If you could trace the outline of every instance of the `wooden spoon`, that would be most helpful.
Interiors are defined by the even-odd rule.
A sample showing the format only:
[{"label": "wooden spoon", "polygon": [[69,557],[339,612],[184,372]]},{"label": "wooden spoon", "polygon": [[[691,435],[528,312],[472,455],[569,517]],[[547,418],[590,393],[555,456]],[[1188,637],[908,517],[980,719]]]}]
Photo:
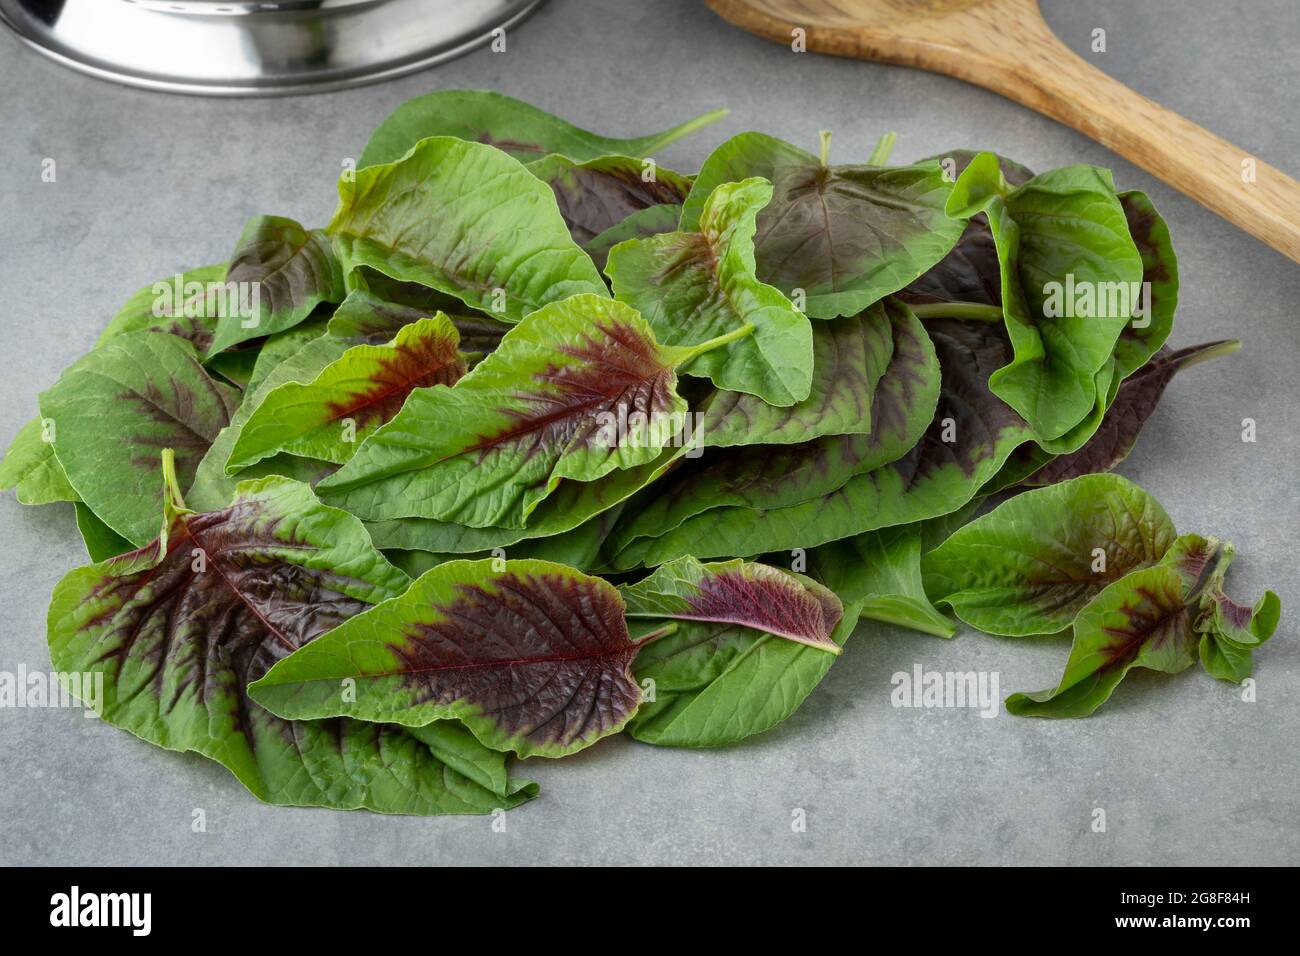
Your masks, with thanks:
[{"label": "wooden spoon", "polygon": [[1300,183],[1234,145],[1135,92],[1081,59],[1057,39],[1042,17],[1037,0],[705,0],[710,7],[731,23],[771,40],[790,46],[801,28],[807,50],[911,66],[946,74],[985,87],[1083,132],[1287,256],[1300,263]]}]

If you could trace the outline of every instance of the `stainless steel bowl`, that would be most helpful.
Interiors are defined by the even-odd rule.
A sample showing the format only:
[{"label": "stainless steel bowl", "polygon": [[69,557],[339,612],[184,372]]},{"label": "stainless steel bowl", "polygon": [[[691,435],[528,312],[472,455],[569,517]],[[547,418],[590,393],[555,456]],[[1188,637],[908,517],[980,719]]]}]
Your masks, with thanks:
[{"label": "stainless steel bowl", "polygon": [[492,39],[497,28],[507,30],[530,13],[542,0],[0,0],[0,18],[31,46],[59,62],[86,73],[130,85],[165,91],[229,96],[284,94],[335,89],[402,75],[454,57]]}]

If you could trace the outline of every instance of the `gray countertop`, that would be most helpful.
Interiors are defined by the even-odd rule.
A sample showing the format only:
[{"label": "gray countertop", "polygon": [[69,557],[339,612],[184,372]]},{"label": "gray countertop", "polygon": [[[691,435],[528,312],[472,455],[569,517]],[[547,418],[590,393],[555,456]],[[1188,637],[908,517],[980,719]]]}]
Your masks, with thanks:
[{"label": "gray countertop", "polygon": [[[997,672],[1002,694],[1053,685],[1068,653],[1063,639],[1016,641],[963,633],[950,642],[867,623],[801,711],[771,733],[716,753],[656,749],[617,737],[563,762],[530,761],[523,769],[543,786],[539,799],[507,815],[504,833],[484,817],[405,818],[259,805],[222,767],[195,755],[165,752],[72,710],[0,709],[0,863],[126,864],[617,863],[1300,864],[1300,649],[1296,635],[1300,402],[1300,268],[1086,138],[994,95],[947,78],[905,69],[793,53],[730,28],[694,0],[553,0],[513,33],[505,55],[484,51],[397,82],[320,96],[232,102],[134,91],[67,72],[0,34],[0,259],[4,291],[0,322],[0,439],[6,441],[35,411],[35,396],[90,346],[110,315],[138,286],[184,268],[224,259],[248,216],[272,212],[319,224],[333,211],[336,175],[381,118],[405,99],[437,87],[489,88],[522,97],[595,131],[626,136],[661,128],[718,105],[732,109],[726,121],[661,152],[660,163],[691,170],[728,134],[755,128],[813,147],[820,128],[833,129],[835,160],[861,159],[882,131],[898,131],[895,158],[905,161],[956,147],[989,147],[1039,170],[1080,161],[1113,166],[1119,186],[1148,190],[1172,226],[1183,279],[1175,343],[1239,337],[1244,350],[1176,378],[1123,470],[1164,503],[1179,528],[1230,537],[1238,547],[1234,588],[1251,600],[1269,586],[1283,597],[1283,627],[1257,657],[1257,702],[1193,669],[1175,677],[1135,671],[1101,712],[1086,721],[1050,721],[890,706],[891,675],[919,664],[930,670]],[[1066,43],[1114,76],[1294,175],[1299,173],[1300,15],[1293,0],[1044,0],[1046,18]],[[69,506],[26,508],[0,497],[0,670],[49,669],[44,639],[47,597],[61,574],[86,561]],[[1106,29],[1107,53],[1087,52],[1092,29]],[[1258,442],[1242,443],[1242,419],[1257,421]],[[41,181],[44,158],[56,159],[57,182]],[[207,832],[191,832],[194,809],[203,809]],[[1106,832],[1093,832],[1094,809],[1106,811]],[[806,812],[806,831],[791,828],[794,810]]]}]

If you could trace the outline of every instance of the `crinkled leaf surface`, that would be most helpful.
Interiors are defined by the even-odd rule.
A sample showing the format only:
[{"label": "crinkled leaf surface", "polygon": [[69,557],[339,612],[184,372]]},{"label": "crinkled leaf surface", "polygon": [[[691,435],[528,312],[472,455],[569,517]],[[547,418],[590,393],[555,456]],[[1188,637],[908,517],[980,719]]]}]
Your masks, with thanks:
[{"label": "crinkled leaf surface", "polygon": [[[990,378],[990,389],[1023,416],[1042,440],[1059,438],[1083,420],[1098,404],[1098,375],[1111,358],[1122,330],[1131,320],[1131,291],[1141,283],[1144,269],[1108,171],[1089,166],[1073,166],[1041,174],[1003,197],[992,195],[986,210],[999,255],[1002,272],[1002,301],[1007,330],[1014,350],[1014,360]],[[1057,301],[1053,301],[1053,289],[1059,289]],[[1091,294],[1090,306],[1081,296]]]},{"label": "crinkled leaf surface", "polygon": [[1217,539],[1212,537],[1208,538],[1195,533],[1186,533],[1178,536],[1159,561],[1160,565],[1170,567],[1179,577],[1185,594],[1190,595],[1198,589],[1207,572],[1213,568],[1217,558],[1221,555],[1222,543]]},{"label": "crinkled leaf surface", "polygon": [[280,451],[336,463],[349,461],[363,439],[396,415],[413,389],[454,384],[465,372],[466,364],[458,349],[458,335],[450,320],[441,313],[435,318],[421,319],[400,329],[391,344],[379,346],[362,345],[353,347],[321,371],[310,383],[287,382],[269,392],[243,424],[227,465],[227,472],[232,474]]},{"label": "crinkled leaf surface", "polygon": [[683,208],[682,229],[697,228],[707,198],[718,185],[757,176],[773,183],[774,197],[758,217],[754,243],[758,278],[793,296],[796,289],[804,291],[806,314],[816,319],[855,314],[880,299],[909,285],[947,254],[963,233],[964,221],[947,217],[945,208],[951,185],[938,163],[928,162],[906,167],[824,166],[817,158],[783,141],[757,133],[743,133],[721,145],[704,163]]},{"label": "crinkled leaf surface", "polygon": [[647,165],[643,160],[628,156],[608,155],[581,162],[556,154],[528,163],[528,170],[551,187],[562,215],[574,240],[584,246],[596,237],[622,222],[633,213],[665,204],[680,205],[690,190],[690,180],[669,169]]},{"label": "crinkled leaf surface", "polygon": [[139,547],[157,537],[162,502],[158,476],[158,453],[165,447],[175,448],[178,474],[183,482],[191,481],[200,461],[238,404],[238,392],[208,376],[192,346],[179,337],[148,331],[119,334],[75,363],[40,399],[42,417],[54,421],[54,450],[77,494],[110,528]]},{"label": "crinkled leaf surface", "polygon": [[310,484],[327,475],[333,466],[282,453],[259,462],[235,476],[227,475],[225,467],[245,422],[270,391],[287,382],[307,383],[348,350],[348,341],[328,335],[322,335],[312,340],[268,372],[255,389],[248,392],[231,419],[230,424],[221,430],[200,462],[186,494],[186,501],[197,510],[215,511],[232,503],[238,481],[275,475],[293,478]]},{"label": "crinkled leaf surface", "polygon": [[51,431],[48,424],[38,417],[26,423],[14,438],[0,463],[0,489],[14,488],[18,502],[25,505],[37,505],[63,501],[79,501],[79,496],[68,481],[62,466],[55,456]]},{"label": "crinkled leaf surface", "polygon": [[[488,747],[521,755],[564,756],[621,729],[639,704],[640,691],[629,670],[638,647],[628,634],[622,598],[611,584],[556,563],[527,560],[499,562],[487,561],[449,561],[421,576],[404,594],[350,620],[280,663],[249,689],[255,699],[280,715],[302,718],[338,715],[417,726],[457,717]],[[355,697],[339,693],[344,679],[355,680]]]},{"label": "crinkled leaf surface", "polygon": [[644,136],[624,139],[605,137],[583,130],[530,104],[496,92],[467,90],[447,90],[434,92],[406,101],[375,129],[359,160],[361,168],[397,160],[422,139],[432,136],[449,136],[492,145],[526,163],[555,152],[579,162],[615,153],[645,158],[664,146],[727,115],[725,110],[715,110],[666,130]]},{"label": "crinkled leaf surface", "polygon": [[479,528],[425,518],[401,518],[366,523],[374,542],[381,548],[415,549],[454,554],[462,556],[523,543],[543,549],[548,538],[577,531],[594,517],[603,515],[664,474],[682,454],[682,449],[670,449],[648,464],[613,472],[603,478],[590,482],[563,480],[529,517],[526,528]]},{"label": "crinkled leaf surface", "polygon": [[[724,746],[765,731],[789,717],[820,682],[836,658],[823,650],[749,628],[725,623],[688,621],[680,624],[676,632],[652,642],[640,651],[632,667],[639,682],[653,681],[654,699],[644,702],[626,729],[633,738],[653,745],[701,748]],[[848,605],[831,636],[835,645],[842,646],[858,623],[858,606]]]},{"label": "crinkled leaf surface", "polygon": [[1117,194],[1131,235],[1142,261],[1142,279],[1146,289],[1146,316],[1136,317],[1125,326],[1115,347],[1119,378],[1127,378],[1149,361],[1165,343],[1172,330],[1178,300],[1179,278],[1177,259],[1173,249],[1168,226],[1146,194],[1139,191],[1128,191]]},{"label": "crinkled leaf surface", "polygon": [[485,313],[513,322],[546,304],[580,293],[609,294],[591,259],[573,242],[550,189],[517,161],[490,146],[444,137],[424,139],[400,161],[365,168],[339,180],[340,204],[328,228],[347,273],[363,265],[398,280],[419,283],[448,294]]},{"label": "crinkled leaf surface", "polygon": [[948,604],[962,621],[987,633],[1014,636],[1055,633],[1067,627],[1081,608],[1105,588],[1128,573],[1158,562],[1176,538],[1173,525],[1157,501],[1137,486],[1118,475],[1087,475],[1064,483],[1020,494],[955,532],[948,540],[925,556],[923,566],[927,590],[936,601]]},{"label": "crinkled leaf surface", "polygon": [[[420,286],[405,285],[380,277],[383,296],[364,289],[353,290],[328,320],[325,332],[307,340],[288,356],[279,356],[270,367],[259,372],[227,429],[222,430],[198,468],[194,481],[187,493],[187,500],[199,510],[216,510],[230,503],[238,480],[278,474],[313,483],[332,471],[332,466],[282,453],[244,469],[236,479],[226,474],[225,467],[245,422],[271,391],[289,382],[308,384],[352,346],[388,344],[404,327],[436,313],[438,304],[458,304],[455,300]],[[491,351],[511,326],[483,316],[453,316],[463,347],[482,352]],[[273,348],[278,337],[271,338],[264,350]],[[282,335],[289,337],[306,323]]]},{"label": "crinkled leaf surface", "polygon": [[1006,701],[1007,712],[1021,716],[1087,717],[1111,696],[1115,688],[1134,666],[1169,673],[1180,672],[1196,661],[1196,642],[1185,607],[1180,577],[1168,566],[1154,566],[1135,571],[1107,586],[1080,611],[1074,625],[1074,641],[1065,672],[1057,688],[1041,692],[1012,694]]},{"label": "crinkled leaf surface", "polygon": [[921,570],[922,526],[916,523],[881,529],[823,545],[807,552],[809,570],[845,602],[859,605],[861,616],[912,629],[943,638],[951,638],[955,632],[953,624],[932,605],[925,592]]},{"label": "crinkled leaf surface", "polygon": [[276,477],[243,485],[232,507],[208,515],[170,511],[166,536],[145,549],[69,573],[56,588],[48,620],[52,662],[58,670],[104,673],[103,718],[167,749],[196,751],[225,765],[257,797],[271,803],[371,809],[396,813],[481,813],[522,802],[536,791],[532,785],[514,783],[498,795],[439,761],[428,747],[396,727],[343,720],[300,722],[278,719],[249,699],[244,688],[274,663],[372,603],[400,595],[408,580],[373,548],[356,518],[319,504],[306,486]]},{"label": "crinkled leaf surface", "polygon": [[246,283],[257,287],[256,309],[244,314],[224,315],[218,320],[208,354],[213,355],[241,342],[281,332],[307,319],[320,303],[343,301],[345,293],[343,275],[334,255],[329,239],[323,231],[306,229],[292,219],[259,215],[246,225],[230,262],[225,282],[239,288]]},{"label": "crinkled leaf surface", "polygon": [[[699,426],[706,447],[718,447],[755,444],[801,444],[826,435],[865,434],[871,432],[873,397],[893,358],[895,335],[914,344],[925,339],[925,331],[915,316],[886,302],[873,305],[858,315],[815,323],[812,327],[813,373],[809,397],[788,407],[777,407],[744,392],[718,390],[705,399],[700,408],[704,416]],[[938,382],[937,365],[930,380]]]},{"label": "crinkled leaf surface", "polygon": [[347,465],[318,485],[323,497],[369,520],[422,516],[477,527],[523,528],[526,516],[565,478],[585,481],[654,461],[672,437],[667,428],[646,430],[641,440],[617,434],[617,420],[638,413],[649,419],[684,415],[686,403],[676,394],[674,364],[684,357],[683,351],[660,347],[642,318],[626,305],[594,296],[582,296],[539,310],[511,331],[500,347],[453,387],[414,391],[396,417],[371,435]]},{"label": "crinkled leaf surface", "polygon": [[611,250],[606,268],[616,297],[637,309],[649,323],[659,341],[673,345],[695,345],[749,323],[755,333],[727,349],[706,353],[684,368],[686,373],[710,378],[719,388],[752,394],[770,405],[788,406],[808,398],[813,372],[812,331],[808,319],[777,289],[758,280],[754,274],[753,238],[756,218],[773,194],[770,183],[754,177],[738,183],[721,183],[708,198],[701,212],[697,231],[672,232],[622,243]]},{"label": "crinkled leaf surface", "polygon": [[620,588],[630,617],[701,621],[740,625],[838,654],[841,648],[831,638],[843,612],[843,605],[834,592],[814,581],[765,564],[737,560],[704,564],[687,555],[659,567],[648,578]]},{"label": "crinkled leaf surface", "polygon": [[[748,555],[779,549],[786,545],[748,547],[747,537],[764,516],[831,495],[853,478],[900,458],[918,443],[933,415],[940,388],[939,363],[930,337],[907,309],[888,308],[893,344],[889,362],[872,399],[870,434],[829,437],[783,448],[756,446],[706,453],[697,469],[683,468],[679,475],[653,486],[638,508],[631,508],[610,540],[616,567],[637,567],[646,553],[645,563],[652,566],[685,554],[704,556]],[[721,532],[726,540],[712,542],[714,532]],[[802,514],[805,528],[809,515]]]},{"label": "crinkled leaf surface", "polygon": [[[1009,355],[1004,333],[993,323],[936,320],[926,323],[942,373],[942,388],[936,411],[924,433],[907,441],[897,454],[857,456],[864,436],[818,440],[850,458],[846,469],[840,460],[814,457],[800,476],[804,488],[816,488],[815,495],[778,507],[719,507],[710,505],[711,495],[703,496],[707,511],[692,503],[676,504],[667,521],[655,513],[653,523],[638,516],[628,519],[612,539],[615,567],[653,566],[685,553],[701,557],[755,554],[817,545],[872,530],[931,518],[957,510],[977,494],[985,482],[998,472],[1013,449],[1031,437],[1025,422],[987,389],[988,377]],[[879,392],[873,407],[873,417],[900,406],[881,401]],[[880,432],[874,430],[865,440],[873,448]],[[676,521],[684,511],[695,515],[688,520]]]},{"label": "crinkled leaf surface", "polygon": [[1226,593],[1224,582],[1226,571],[1236,552],[1230,543],[1224,543],[1217,555],[1203,589],[1195,596],[1198,600],[1192,626],[1199,639],[1199,656],[1206,671],[1217,679],[1238,683],[1250,676],[1253,666],[1253,651],[1273,635],[1279,623],[1281,607],[1279,597],[1272,591],[1268,591],[1252,606],[1240,604]]}]

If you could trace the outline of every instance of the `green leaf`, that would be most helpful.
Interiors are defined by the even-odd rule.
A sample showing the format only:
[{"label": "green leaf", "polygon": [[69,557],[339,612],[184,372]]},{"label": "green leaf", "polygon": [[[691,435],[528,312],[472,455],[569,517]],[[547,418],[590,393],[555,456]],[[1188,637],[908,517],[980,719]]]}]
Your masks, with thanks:
[{"label": "green leaf", "polygon": [[354,289],[330,319],[327,329],[328,334],[354,345],[364,344],[377,345],[386,344],[406,325],[441,312],[448,314],[459,335],[462,349],[470,353],[488,353],[494,350],[512,325],[468,309],[456,298],[414,283],[397,282],[372,270],[362,269],[359,273],[366,285],[366,289]]},{"label": "green leaf", "polygon": [[[637,740],[654,745],[699,748],[724,746],[765,731],[789,717],[820,682],[836,658],[821,650],[740,625],[684,621],[676,632],[651,643],[639,652],[632,667],[642,686],[653,680],[654,699],[645,701],[627,727],[628,733]],[[859,607],[847,605],[831,638],[841,647],[857,625]]]},{"label": "green leaf", "polygon": [[88,554],[92,562],[100,562],[132,550],[135,546],[112,530],[82,502],[78,501],[74,505],[77,526]]},{"label": "green leaf", "polygon": [[[166,749],[195,751],[222,763],[257,797],[269,803],[370,809],[394,813],[482,813],[520,803],[536,792],[533,784],[515,783],[503,796],[464,776],[414,737],[392,727],[348,721],[286,722],[249,700],[244,688],[277,660],[373,603],[398,596],[409,582],[373,548],[356,518],[319,504],[305,485],[277,478],[242,484],[233,507],[201,516],[185,510],[174,497],[169,500],[163,537],[145,549],[71,572],[57,585],[48,618],[52,665],[60,671],[102,674],[105,684],[99,713],[109,722]],[[483,776],[494,774],[496,757],[482,753]]]},{"label": "green leaf", "polygon": [[607,265],[608,254],[613,247],[628,240],[648,238],[657,234],[675,231],[681,214],[681,205],[661,204],[632,213],[620,222],[582,244],[583,249],[590,255],[599,270],[604,271]]},{"label": "green leaf", "polygon": [[876,444],[886,429],[874,428],[870,436],[847,436],[810,443],[816,453],[796,463],[759,447],[740,451],[755,455],[766,451],[767,487],[755,480],[752,466],[735,473],[749,476],[751,505],[719,507],[715,490],[688,498],[667,487],[667,509],[655,503],[626,519],[611,539],[612,565],[620,569],[656,565],[685,553],[701,557],[756,554],[811,547],[872,530],[936,517],[962,508],[1001,467],[1013,450],[1031,437],[1028,427],[1014,412],[987,390],[988,375],[1003,364],[1009,352],[1002,330],[991,323],[934,320],[926,324],[943,374],[938,407],[923,435],[913,430],[918,423],[909,404],[875,399],[872,421],[907,410],[897,421],[910,435],[900,448]]},{"label": "green leaf", "polygon": [[[219,319],[207,355],[213,356],[241,342],[282,332],[306,320],[320,303],[341,302],[346,293],[342,272],[332,250],[328,236],[322,230],[307,230],[291,219],[272,216],[258,216],[249,221],[239,239],[226,276],[226,283],[239,289],[240,303],[247,305],[236,314],[225,314]],[[255,295],[244,296],[244,289],[255,290]]]},{"label": "green leaf", "polygon": [[659,567],[651,575],[634,584],[621,587],[628,618],[650,618],[709,622],[741,625],[839,655],[841,647],[830,638],[843,612],[843,604],[833,591],[808,578],[803,578],[769,565],[735,560],[704,565],[688,555]]},{"label": "green leaf", "polygon": [[[873,398],[893,358],[896,334],[914,343],[928,341],[921,323],[909,312],[887,301],[869,307],[859,315],[820,322],[812,325],[813,375],[808,398],[784,408],[771,405],[756,396],[734,391],[715,391],[699,405],[703,416],[698,426],[706,448],[756,444],[796,444],[829,435],[866,434],[871,431]],[[931,358],[932,372],[925,380],[938,386],[938,366]]]},{"label": "green leaf", "polygon": [[526,556],[535,556],[553,560],[545,550],[553,538],[577,532],[585,523],[614,509],[631,496],[663,475],[683,454],[682,449],[670,449],[653,462],[633,468],[619,470],[593,482],[562,481],[529,517],[527,528],[477,528],[426,518],[402,518],[366,523],[375,544],[381,548],[412,549],[455,554],[462,556],[518,545],[529,552]]},{"label": "green leaf", "polygon": [[1131,320],[1131,310],[1143,276],[1142,260],[1128,232],[1128,223],[1108,171],[1089,166],[1073,166],[1041,174],[1005,196],[993,195],[986,209],[1001,263],[1003,310],[1016,358],[991,378],[990,389],[1024,417],[1042,441],[1058,438],[1080,423],[1098,405],[1098,374],[1112,357],[1119,336]]},{"label": "green leaf", "polygon": [[347,274],[362,265],[399,280],[419,283],[448,294],[485,313],[513,322],[549,303],[582,293],[607,296],[607,290],[592,261],[572,240],[550,189],[517,161],[490,146],[444,137],[425,139],[400,161],[366,168],[339,180],[340,204],[328,228]]},{"label": "green leaf", "polygon": [[289,381],[268,392],[242,426],[226,468],[229,475],[280,452],[337,463],[347,462],[356,451],[359,443],[396,415],[413,389],[454,384],[465,372],[465,362],[457,350],[458,336],[450,320],[441,313],[436,318],[422,319],[400,329],[390,346],[354,346],[320,372],[308,385]]},{"label": "green leaf", "polygon": [[1118,193],[1131,237],[1141,257],[1143,270],[1142,279],[1148,291],[1144,299],[1146,316],[1137,317],[1124,327],[1115,348],[1119,377],[1125,379],[1142,367],[1161,349],[1172,330],[1178,299],[1179,277],[1177,258],[1173,249],[1168,226],[1146,194],[1138,190]]},{"label": "green leaf", "polygon": [[182,481],[191,480],[202,458],[238,403],[238,392],[209,378],[191,344],[177,337],[156,332],[132,332],[116,336],[72,365],[54,386],[40,396],[41,416],[54,422],[54,450],[78,496],[115,532],[139,547],[156,537],[162,496],[156,479],[157,451],[165,447],[176,448],[177,468]]},{"label": "green leaf", "polygon": [[1174,526],[1157,501],[1133,483],[1115,475],[1089,475],[1046,488],[1024,492],[962,528],[924,558],[923,567],[927,590],[936,602],[947,603],[963,622],[987,633],[1014,636],[1056,633],[1068,626],[1076,613],[1102,590],[1130,572],[1157,563],[1175,540]]},{"label": "green leaf", "polygon": [[1211,537],[1207,538],[1195,533],[1186,533],[1178,536],[1159,561],[1159,565],[1171,567],[1180,577],[1185,597],[1199,591],[1203,578],[1212,567],[1215,560],[1221,553],[1222,543],[1216,538]]},{"label": "green leaf", "polygon": [[944,638],[951,638],[956,630],[952,623],[933,606],[926,595],[921,572],[922,530],[921,524],[909,524],[879,530],[823,545],[807,553],[809,570],[846,603],[860,605],[862,616]]},{"label": "green leaf", "polygon": [[206,366],[210,374],[215,374],[241,390],[246,389],[253,376],[261,352],[260,345],[263,340],[258,340],[234,349],[219,353],[206,361]]},{"label": "green leaf", "polygon": [[[276,366],[290,358],[311,342],[325,334],[331,319],[330,315],[317,315],[290,329],[267,338],[256,354],[256,361],[243,389],[247,396],[255,393],[260,385]],[[213,367],[213,362],[209,362],[209,367]]]},{"label": "green leaf", "polygon": [[[588,519],[577,518],[571,530],[510,542],[510,558],[530,558],[568,565],[578,570],[591,572],[602,564],[601,548],[622,507],[618,504]],[[451,560],[464,559],[477,560],[505,556],[504,545],[497,544],[495,548],[466,553],[391,548],[384,551],[387,558],[413,578]],[[368,525],[373,540],[388,542],[395,540],[407,545],[422,533],[426,539],[436,537],[439,531],[428,528],[439,524],[423,518]],[[464,532],[490,532],[496,529],[460,529]],[[463,546],[465,541],[456,541]]]},{"label": "green leaf", "polygon": [[79,496],[69,483],[62,466],[55,456],[53,441],[53,419],[43,420],[38,416],[25,424],[16,435],[0,463],[0,489],[15,489],[17,501],[25,505],[37,505],[63,501],[79,501]]},{"label": "green leaf", "polygon": [[1168,565],[1139,569],[1115,581],[1095,596],[1079,613],[1074,625],[1074,641],[1063,677],[1056,688],[1035,693],[1015,693],[1006,699],[1007,712],[1023,716],[1062,717],[1086,717],[1106,701],[1133,666],[1169,673],[1178,673],[1196,661],[1196,642],[1185,607],[1181,578]]},{"label": "green leaf", "polygon": [[[284,717],[309,718],[343,715],[416,727],[451,718],[460,719],[481,742],[495,750],[554,757],[575,752],[622,728],[637,706],[641,695],[629,668],[638,646],[628,634],[621,597],[612,585],[559,564],[531,560],[499,561],[449,561],[424,574],[401,595],[349,620],[278,663],[249,689],[254,699]],[[355,695],[340,693],[345,680],[355,681]]]},{"label": "green leaf", "polygon": [[[225,467],[245,422],[270,391],[287,382],[307,383],[348,350],[348,341],[328,335],[314,339],[270,370],[254,391],[250,390],[232,417],[229,425],[221,430],[200,462],[186,494],[187,499],[197,510],[214,511],[228,506],[233,499],[239,479],[227,475]],[[311,484],[321,478],[333,467],[281,453],[240,472],[239,478],[250,479],[279,474]]]},{"label": "green leaf", "polygon": [[186,339],[202,354],[208,349],[219,318],[228,304],[225,285],[227,264],[221,263],[183,272],[140,288],[114,316],[99,337],[96,347],[123,333],[139,331],[160,331]]},{"label": "green leaf", "polygon": [[[676,392],[675,366],[728,337],[691,349],[660,347],[641,317],[624,304],[595,296],[579,296],[534,312],[503,339],[500,347],[453,387],[414,391],[396,417],[371,435],[348,463],[318,486],[323,497],[369,520],[424,516],[474,527],[524,528],[527,516],[562,480],[593,481],[612,472],[653,462],[677,436],[687,406]],[[619,434],[619,423],[635,422],[639,415],[648,425]]]},{"label": "green leaf", "polygon": [[647,164],[641,159],[619,155],[605,155],[583,162],[578,162],[561,155],[553,154],[527,164],[527,169],[551,188],[574,241],[584,246],[599,235],[625,221],[630,214],[666,204],[679,206],[691,189],[689,179],[666,168]]},{"label": "green leaf", "polygon": [[1193,624],[1193,630],[1200,635],[1199,656],[1207,672],[1218,679],[1239,683],[1251,675],[1253,650],[1273,636],[1280,619],[1280,600],[1274,592],[1268,590],[1253,607],[1240,604],[1230,597],[1224,589],[1224,577],[1236,551],[1230,543],[1225,543],[1199,597],[1199,609]]},{"label": "green leaf", "polygon": [[812,331],[808,321],[781,292],[754,277],[753,240],[756,217],[772,196],[771,184],[757,178],[721,185],[711,194],[701,213],[698,231],[675,232],[624,242],[610,251],[606,270],[617,298],[632,305],[646,318],[659,341],[673,345],[695,345],[748,323],[755,333],[729,350],[706,353],[684,369],[685,373],[709,378],[720,388],[752,394],[771,405],[786,406],[808,399],[813,373]]},{"label": "green leaf", "polygon": [[360,157],[359,166],[366,167],[397,160],[420,141],[431,136],[449,136],[492,145],[525,162],[553,152],[581,161],[619,153],[645,158],[674,141],[724,117],[727,110],[716,110],[662,132],[629,139],[608,138],[585,131],[529,104],[495,92],[468,90],[445,90],[410,99],[387,117],[375,130]]},{"label": "green leaf", "polygon": [[[893,339],[890,361],[872,399],[870,434],[828,437],[784,448],[753,446],[705,455],[697,469],[685,468],[650,492],[639,508],[631,507],[610,540],[616,567],[639,567],[644,548],[650,567],[682,555],[709,556],[748,555],[807,544],[803,541],[785,544],[784,531],[776,531],[777,545],[751,547],[746,539],[751,530],[763,539],[762,516],[833,494],[853,478],[900,458],[915,446],[933,415],[939,391],[939,365],[931,339],[909,310],[890,306],[887,311]],[[705,429],[712,417],[712,406],[706,406]],[[714,541],[712,535],[721,532],[724,540]],[[658,538],[658,542],[636,540]]]},{"label": "green leaf", "polygon": [[722,144],[705,162],[684,205],[680,229],[697,229],[707,197],[720,185],[759,176],[773,183],[774,196],[758,217],[754,243],[758,278],[792,297],[808,316],[819,319],[853,314],[911,283],[946,255],[962,235],[964,222],[949,218],[944,209],[952,186],[937,162],[904,167],[828,166],[802,150],[761,133],[743,133]]},{"label": "green leaf", "polygon": [[[1001,308],[1001,273],[996,244],[985,215],[981,213],[968,221],[959,240],[942,260],[895,296],[915,307],[942,304],[961,306],[977,305]],[[949,317],[959,317],[955,312],[948,310]]]}]

